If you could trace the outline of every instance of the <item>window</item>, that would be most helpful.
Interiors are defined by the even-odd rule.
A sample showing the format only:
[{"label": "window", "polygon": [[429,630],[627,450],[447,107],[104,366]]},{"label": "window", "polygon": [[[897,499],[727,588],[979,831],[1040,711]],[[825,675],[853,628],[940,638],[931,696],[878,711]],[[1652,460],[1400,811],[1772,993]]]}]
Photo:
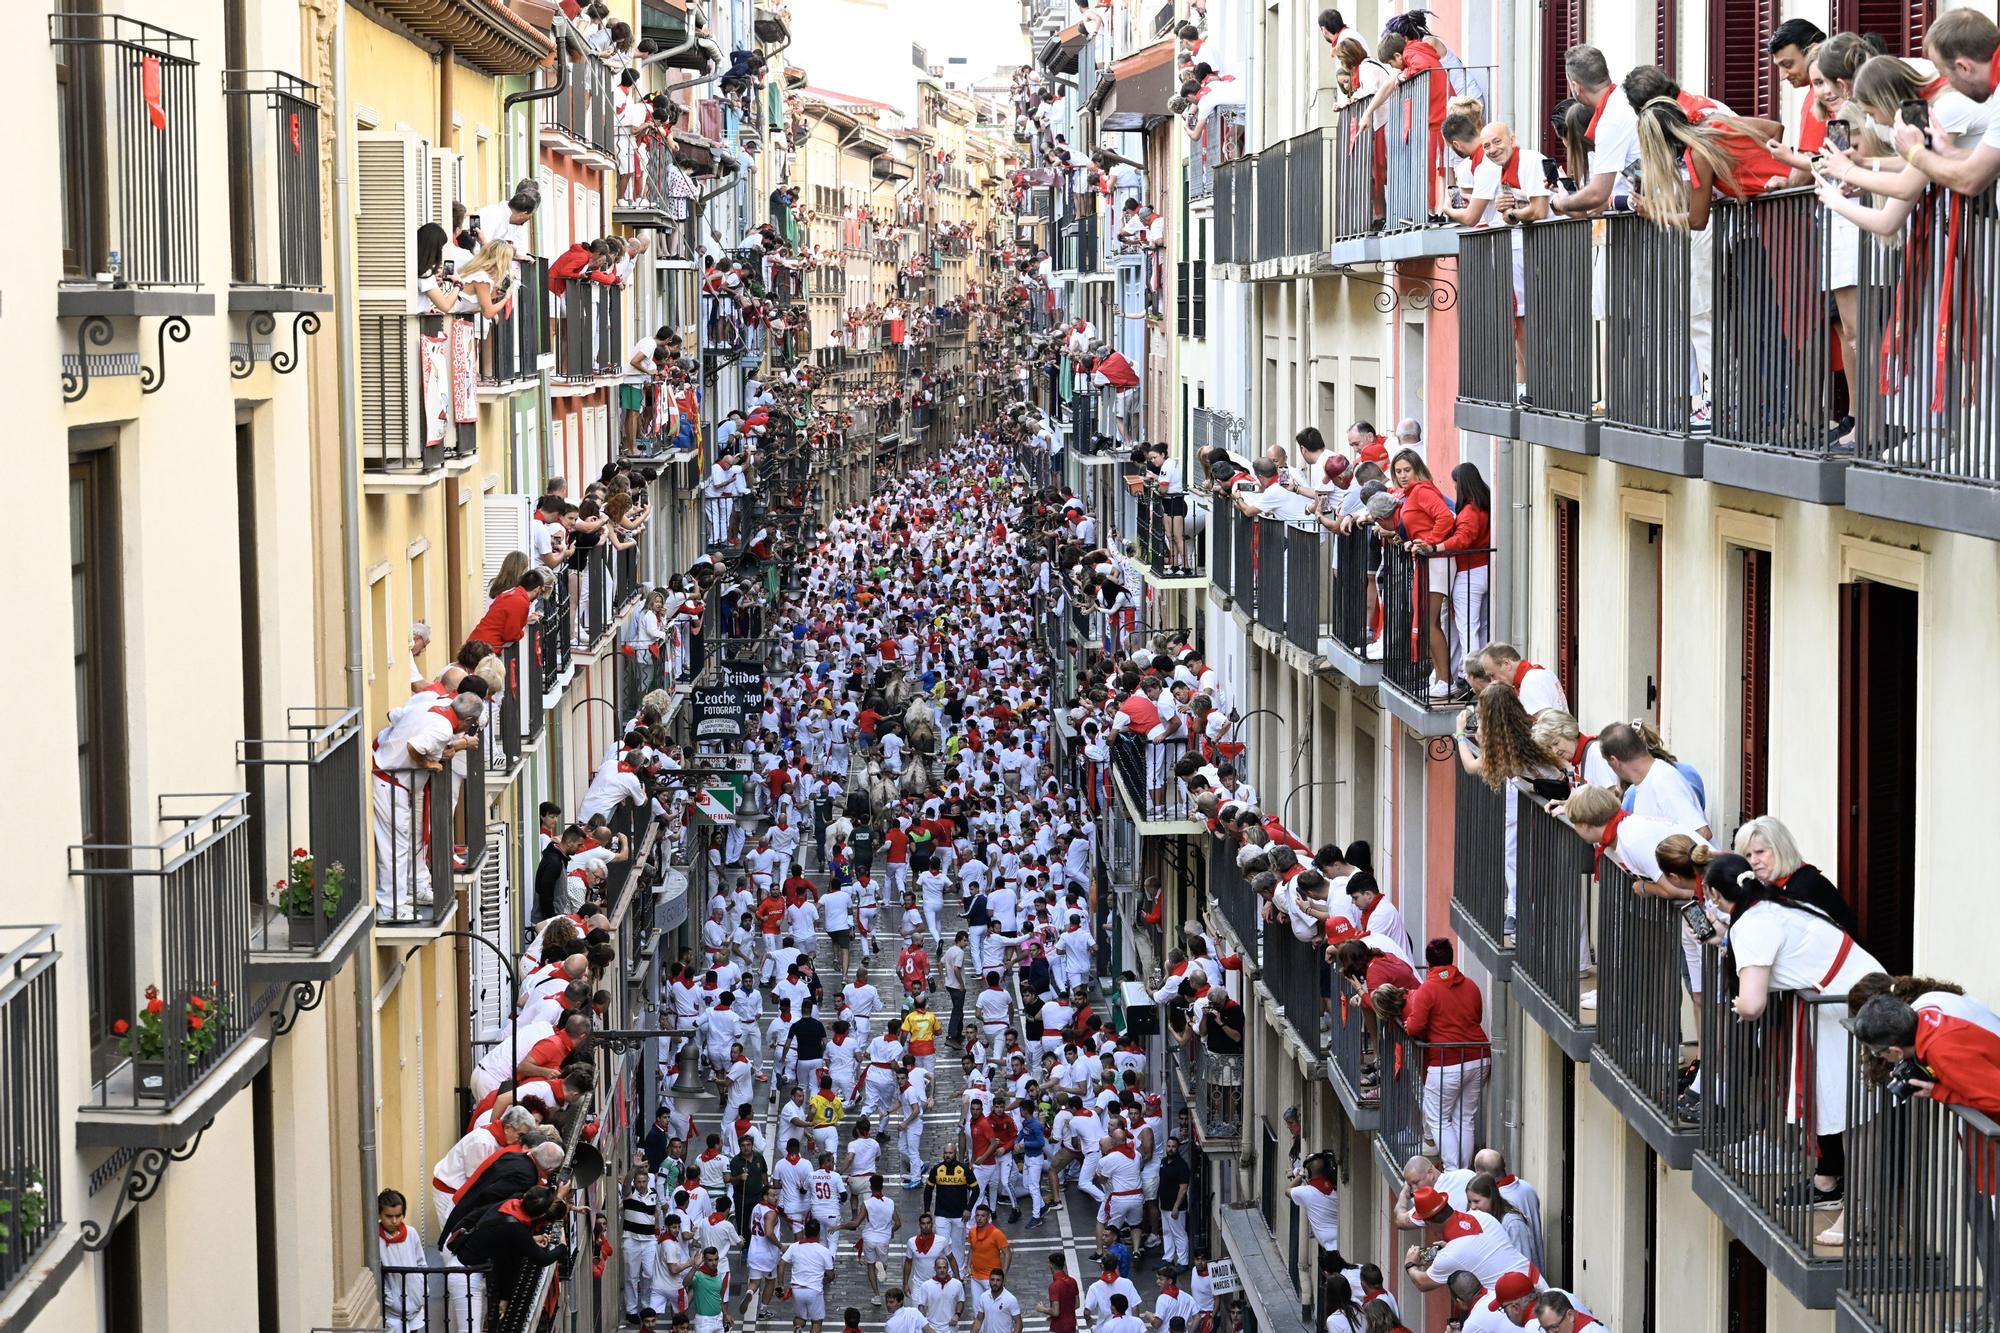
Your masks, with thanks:
[{"label": "window", "polygon": [[1777,0],[1710,0],[1708,95],[1726,104],[1741,116],[1778,117],[1778,76],[1764,49],[1764,42],[1779,20]]},{"label": "window", "polygon": [[1578,637],[1577,629],[1578,559],[1580,532],[1580,507],[1575,499],[1556,497],[1554,501],[1555,538],[1555,668],[1565,696],[1570,701],[1573,712],[1580,708],[1577,677]]},{"label": "window", "polygon": [[[431,607],[428,577],[428,552],[426,548],[412,554],[409,561],[409,573],[411,593],[411,621],[435,625],[431,617]],[[439,639],[446,637],[445,633],[439,633]]]},{"label": "window", "polygon": [[1567,95],[1567,79],[1563,58],[1566,51],[1585,40],[1585,0],[1543,0],[1542,53],[1543,82],[1541,115],[1543,154],[1560,159],[1563,147],[1550,124],[1550,118],[1555,108]]},{"label": "window", "polygon": [[1737,825],[1767,812],[1769,733],[1769,664],[1771,637],[1771,555],[1766,550],[1742,549],[1736,550],[1738,670],[1735,686],[1740,739],[1735,819]]},{"label": "window", "polygon": [[1676,73],[1679,38],[1679,9],[1678,0],[1656,0],[1654,62],[1671,76]]},{"label": "window", "polygon": [[1925,34],[1936,13],[1935,0],[1834,0],[1834,29],[1881,37],[1891,53],[1901,55],[1920,55]]},{"label": "window", "polygon": [[[106,447],[72,455],[69,480],[73,674],[76,712],[76,760],[84,845],[119,845],[129,837],[129,792],[117,776],[125,772],[127,736],[120,608],[118,508],[114,453]],[[108,1041],[110,1020],[131,1008],[130,980],[133,974],[132,906],[129,889],[120,889],[118,880],[90,880],[86,887],[86,923],[90,965],[90,1028],[92,1044]]]},{"label": "window", "polygon": [[370,680],[374,678],[378,667],[384,674],[393,663],[395,650],[388,570],[384,566],[372,574],[369,589],[370,631],[375,648],[370,657]]}]

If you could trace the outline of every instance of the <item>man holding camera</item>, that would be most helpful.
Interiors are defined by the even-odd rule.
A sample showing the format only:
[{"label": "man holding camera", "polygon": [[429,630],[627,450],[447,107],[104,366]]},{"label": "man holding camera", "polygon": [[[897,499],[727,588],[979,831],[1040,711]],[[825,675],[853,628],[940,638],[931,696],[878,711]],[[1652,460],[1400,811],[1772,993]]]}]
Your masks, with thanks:
[{"label": "man holding camera", "polygon": [[1919,1094],[1947,1104],[1967,1106],[1989,1116],[2000,1116],[2000,1015],[1970,996],[1933,990],[1907,1002],[1886,993],[1869,999],[1847,1025],[1856,1039],[1893,1064],[1890,1091],[1904,1098]]}]

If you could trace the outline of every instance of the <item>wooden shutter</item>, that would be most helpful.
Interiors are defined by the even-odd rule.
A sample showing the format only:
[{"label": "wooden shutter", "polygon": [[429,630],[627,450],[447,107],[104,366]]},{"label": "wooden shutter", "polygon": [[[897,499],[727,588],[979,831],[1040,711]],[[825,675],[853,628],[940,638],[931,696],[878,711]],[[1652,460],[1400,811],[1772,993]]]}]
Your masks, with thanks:
[{"label": "wooden shutter", "polygon": [[1654,63],[1671,76],[1676,74],[1679,37],[1679,0],[1656,0]]},{"label": "wooden shutter", "polygon": [[1176,335],[1183,338],[1190,337],[1189,314],[1190,296],[1189,273],[1190,261],[1185,257],[1175,260],[1176,324]]},{"label": "wooden shutter", "polygon": [[1774,118],[1779,117],[1778,75],[1765,51],[1765,41],[1779,21],[1778,0],[1711,0],[1709,22],[1709,71],[1707,95],[1723,102],[1739,115]]},{"label": "wooden shutter", "polygon": [[1568,95],[1564,56],[1570,48],[1583,42],[1585,37],[1585,0],[1541,0],[1542,18],[1542,91],[1541,118],[1543,153],[1560,158],[1562,146],[1550,123],[1552,112]]},{"label": "wooden shutter", "polygon": [[1555,502],[1556,652],[1555,670],[1573,712],[1578,708],[1577,681],[1577,612],[1578,554],[1580,517],[1578,501],[1559,497]]},{"label": "wooden shutter", "polygon": [[490,494],[482,496],[482,542],[483,588],[491,585],[507,555],[517,551],[531,554],[529,527],[531,501],[527,496],[515,494]]},{"label": "wooden shutter", "polygon": [[1924,37],[1936,14],[1936,0],[1834,0],[1834,30],[1878,36],[1885,42],[1890,53],[1902,56],[1921,56]]},{"label": "wooden shutter", "polygon": [[[490,824],[486,832],[486,852],[480,864],[473,900],[471,930],[510,956],[516,949],[508,824]],[[468,955],[469,1010],[472,1041],[487,1042],[499,1040],[512,999],[507,993],[508,979],[494,950],[471,945]]]},{"label": "wooden shutter", "polygon": [[464,189],[464,159],[461,153],[439,149],[432,152],[430,159],[427,221],[435,222],[449,230],[451,226],[453,205],[467,202]]},{"label": "wooden shutter", "polygon": [[1770,552],[1747,549],[1740,551],[1742,620],[1741,696],[1738,824],[1766,813],[1769,738]]},{"label": "wooden shutter", "polygon": [[357,339],[362,450],[365,459],[411,461],[421,452],[422,419],[415,360],[415,321],[410,317],[416,300],[415,231],[424,219],[431,155],[428,144],[417,136],[399,132],[364,131],[356,134],[356,215]]},{"label": "wooden shutter", "polygon": [[1887,585],[1859,582],[1841,585],[1839,773],[1839,888],[1858,917],[1859,939],[1893,975],[1907,971],[1912,960],[1915,843],[1917,594]]}]

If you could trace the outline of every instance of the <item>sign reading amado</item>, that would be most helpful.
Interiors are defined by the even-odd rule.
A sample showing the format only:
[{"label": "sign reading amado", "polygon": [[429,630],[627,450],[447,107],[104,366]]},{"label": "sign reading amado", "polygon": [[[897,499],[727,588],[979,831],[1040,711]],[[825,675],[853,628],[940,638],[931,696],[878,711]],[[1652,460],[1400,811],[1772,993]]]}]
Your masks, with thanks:
[{"label": "sign reading amado", "polygon": [[710,683],[697,685],[692,692],[693,735],[696,741],[739,741],[748,737],[751,718],[762,709],[765,695],[764,664],[754,661],[724,659],[720,664],[719,676]]}]

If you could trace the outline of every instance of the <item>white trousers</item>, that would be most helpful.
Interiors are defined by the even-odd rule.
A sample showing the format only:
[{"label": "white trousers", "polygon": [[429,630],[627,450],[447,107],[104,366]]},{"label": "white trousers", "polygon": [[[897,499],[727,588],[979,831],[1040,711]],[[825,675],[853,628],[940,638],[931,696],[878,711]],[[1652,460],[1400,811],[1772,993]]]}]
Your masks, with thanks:
[{"label": "white trousers", "polygon": [[1172,1213],[1164,1212],[1160,1214],[1162,1226],[1163,1261],[1179,1265],[1186,1265],[1189,1261],[1189,1249],[1186,1211]]},{"label": "white trousers", "polygon": [[626,1234],[622,1241],[624,1311],[634,1312],[640,1309],[650,1291],[653,1268],[658,1246],[653,1237],[643,1234]]},{"label": "white trousers", "polygon": [[481,1333],[485,1326],[485,1274],[466,1272],[462,1265],[448,1249],[445,1253],[446,1266],[452,1271],[447,1275],[446,1288],[450,1306],[453,1333]]},{"label": "white trousers", "polygon": [[945,1245],[947,1251],[955,1258],[960,1272],[969,1272],[969,1256],[966,1243],[966,1224],[963,1218],[936,1217],[934,1221],[936,1233]]},{"label": "white trousers", "polygon": [[1490,565],[1468,569],[1460,568],[1453,577],[1450,597],[1453,624],[1452,665],[1454,679],[1463,676],[1463,665],[1467,655],[1484,647],[1489,640],[1490,603],[1489,596]]},{"label": "white trousers", "polygon": [[418,821],[423,808],[428,773],[398,772],[394,782],[379,776],[371,778],[378,906],[380,914],[390,918],[415,916],[415,907],[432,903],[430,870]]},{"label": "white trousers", "polygon": [[901,1133],[901,1148],[907,1164],[907,1174],[910,1179],[916,1179],[921,1175],[922,1163],[921,1147],[923,1128],[921,1119],[903,1126]]},{"label": "white trousers", "polygon": [[729,537],[729,527],[733,514],[735,500],[729,497],[704,498],[703,506],[707,532],[707,540],[710,545],[726,544]]},{"label": "white trousers", "polygon": [[436,1223],[441,1240],[445,1222],[455,1204],[451,1193],[434,1188],[430,1190],[432,1204],[436,1217]]},{"label": "white trousers", "polygon": [[1044,1213],[1044,1203],[1042,1188],[1042,1179],[1048,1159],[1044,1156],[1024,1156],[1020,1165],[1020,1183],[1031,1201],[1032,1215],[1038,1218]]},{"label": "white trousers", "polygon": [[1690,383],[1691,400],[1698,401],[1704,396],[1704,388],[1711,374],[1714,332],[1714,229],[1689,232],[1690,259],[1689,330],[1691,356]]},{"label": "white trousers", "polygon": [[1423,1111],[1427,1127],[1438,1145],[1440,1155],[1447,1171],[1469,1165],[1477,1148],[1477,1120],[1485,1086],[1490,1072],[1490,1059],[1482,1057],[1458,1063],[1435,1066],[1426,1071],[1423,1098]]}]

